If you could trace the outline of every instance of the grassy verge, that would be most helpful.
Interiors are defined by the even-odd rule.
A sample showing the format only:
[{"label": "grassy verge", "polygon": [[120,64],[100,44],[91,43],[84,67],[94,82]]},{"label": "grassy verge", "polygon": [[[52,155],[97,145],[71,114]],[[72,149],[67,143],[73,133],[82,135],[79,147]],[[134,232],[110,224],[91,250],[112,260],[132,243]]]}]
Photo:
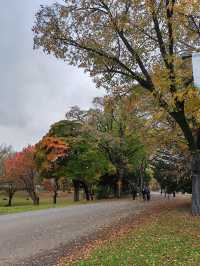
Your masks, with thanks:
[{"label": "grassy verge", "polygon": [[74,266],[144,266],[196,266],[200,265],[200,218],[196,217],[191,217],[189,207],[184,208],[176,209],[177,210],[171,209],[163,211],[151,218],[149,223],[141,224],[137,230],[130,231],[126,236],[109,241],[92,250],[87,258],[81,260],[70,264]]},{"label": "grassy verge", "polygon": [[38,206],[34,206],[30,198],[29,199],[25,193],[16,193],[16,195],[13,199],[12,206],[10,207],[6,207],[7,202],[7,198],[2,194],[0,194],[0,215],[6,214],[23,212],[30,211],[34,211],[46,209],[51,208],[56,208],[63,207],[71,205],[79,204],[83,204],[87,202],[84,200],[78,201],[80,202],[75,202],[71,199],[67,198],[66,195],[62,195],[58,197],[57,202],[57,204],[53,204],[52,201],[52,196],[48,194],[41,194],[40,197],[40,205]]}]

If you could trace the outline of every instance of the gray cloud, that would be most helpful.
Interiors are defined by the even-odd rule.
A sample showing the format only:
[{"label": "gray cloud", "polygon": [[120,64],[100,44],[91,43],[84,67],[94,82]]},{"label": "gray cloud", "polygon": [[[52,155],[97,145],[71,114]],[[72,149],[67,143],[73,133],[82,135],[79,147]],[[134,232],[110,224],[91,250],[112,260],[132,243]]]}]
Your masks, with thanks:
[{"label": "gray cloud", "polygon": [[20,0],[16,1],[10,0],[6,0],[1,3],[0,16],[0,31],[1,35],[0,50],[0,126],[0,144],[2,142],[13,145],[15,149],[20,149],[25,145],[34,143],[40,139],[48,130],[50,125],[54,122],[63,118],[66,111],[70,106],[79,105],[83,108],[88,108],[91,104],[93,97],[104,94],[103,92],[96,89],[90,78],[81,70],[67,65],[66,63],[59,61],[52,56],[44,55],[42,51],[33,51],[33,38],[31,30],[34,19],[34,15],[41,4],[54,2],[49,0]]}]

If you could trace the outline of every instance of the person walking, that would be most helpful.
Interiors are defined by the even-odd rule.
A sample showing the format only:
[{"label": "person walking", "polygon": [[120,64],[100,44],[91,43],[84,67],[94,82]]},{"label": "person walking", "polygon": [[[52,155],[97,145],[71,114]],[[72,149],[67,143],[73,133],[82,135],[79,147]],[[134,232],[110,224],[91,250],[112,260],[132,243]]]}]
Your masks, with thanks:
[{"label": "person walking", "polygon": [[149,201],[150,199],[150,189],[147,187],[149,186],[145,186],[142,191],[143,199],[145,201]]},{"label": "person walking", "polygon": [[146,194],[145,187],[143,187],[142,192],[143,200],[146,201]]},{"label": "person walking", "polygon": [[150,201],[151,196],[150,193],[150,189],[147,187],[146,193],[147,201]]}]

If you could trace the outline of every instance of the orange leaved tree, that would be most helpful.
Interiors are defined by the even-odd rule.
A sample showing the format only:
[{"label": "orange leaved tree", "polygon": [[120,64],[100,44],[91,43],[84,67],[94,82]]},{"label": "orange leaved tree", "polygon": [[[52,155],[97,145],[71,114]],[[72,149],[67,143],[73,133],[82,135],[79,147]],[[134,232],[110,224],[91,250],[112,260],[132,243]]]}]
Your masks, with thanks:
[{"label": "orange leaved tree", "polygon": [[[36,160],[39,173],[41,178],[43,178],[47,179],[43,181],[43,184],[46,189],[53,192],[53,203],[56,204],[59,186],[59,179],[64,176],[65,176],[65,160],[67,159],[69,152],[69,147],[61,138],[51,137],[45,136],[36,146]],[[51,180],[46,180],[49,179]]]},{"label": "orange leaved tree", "polygon": [[39,203],[39,198],[36,192],[35,184],[35,180],[37,173],[36,168],[36,164],[34,159],[35,153],[35,147],[33,146],[29,146],[25,148],[20,152],[17,152],[6,159],[4,163],[5,171],[5,176],[9,179],[18,184],[20,184],[21,187],[27,191],[32,200],[34,205],[38,205]]}]

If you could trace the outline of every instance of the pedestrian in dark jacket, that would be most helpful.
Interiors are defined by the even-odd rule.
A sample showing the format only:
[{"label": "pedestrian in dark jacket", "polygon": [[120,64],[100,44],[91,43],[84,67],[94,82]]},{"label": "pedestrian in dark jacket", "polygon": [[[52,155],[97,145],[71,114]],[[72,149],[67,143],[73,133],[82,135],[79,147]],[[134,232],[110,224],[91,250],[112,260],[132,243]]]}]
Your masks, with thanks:
[{"label": "pedestrian in dark jacket", "polygon": [[143,198],[146,202],[146,200],[149,201],[150,199],[150,191],[148,187],[146,186],[145,186],[142,191]]},{"label": "pedestrian in dark jacket", "polygon": [[145,186],[142,190],[142,194],[144,202],[146,199],[146,193]]},{"label": "pedestrian in dark jacket", "polygon": [[150,191],[148,187],[147,189],[146,195],[147,197],[147,201],[151,200],[150,199]]}]

